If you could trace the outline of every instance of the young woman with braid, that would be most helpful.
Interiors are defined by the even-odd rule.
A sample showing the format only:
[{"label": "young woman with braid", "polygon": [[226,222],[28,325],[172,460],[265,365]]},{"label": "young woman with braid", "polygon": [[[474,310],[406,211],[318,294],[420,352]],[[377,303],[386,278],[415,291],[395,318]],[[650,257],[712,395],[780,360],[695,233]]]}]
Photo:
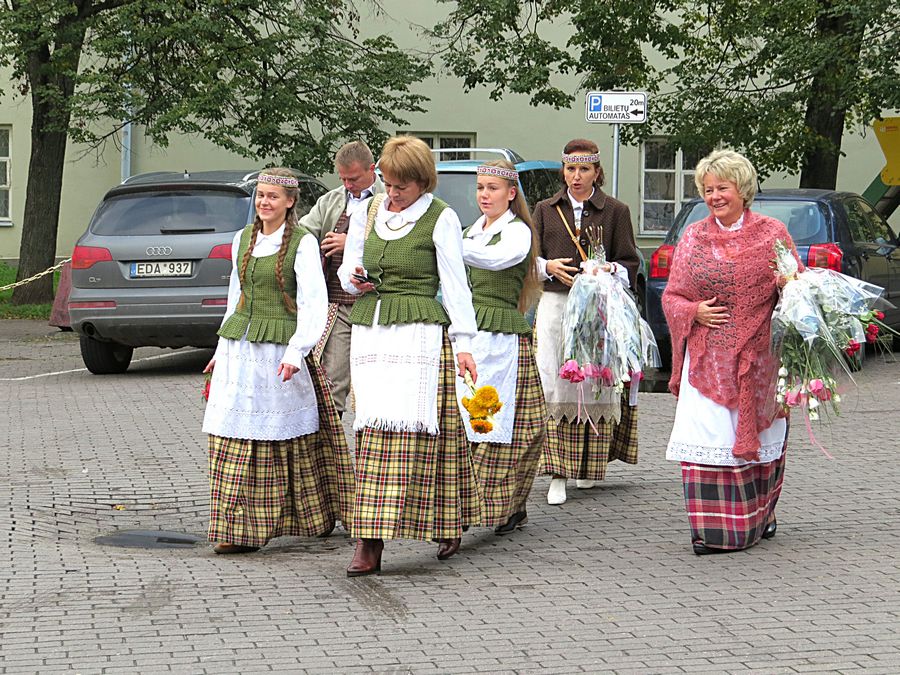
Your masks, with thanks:
[{"label": "young woman with braid", "polygon": [[316,238],[298,224],[294,208],[298,195],[298,181],[288,169],[268,169],[259,174],[255,198],[256,220],[236,235],[232,245],[233,266],[226,309],[217,350],[204,371],[213,375],[202,430],[209,434],[210,508],[209,537],[216,553],[243,553],[257,550],[274,537],[286,535],[311,536],[328,535],[338,519],[348,523],[353,500],[353,470],[346,439],[321,367],[310,355],[326,324],[327,296]]},{"label": "young woman with braid", "polygon": [[[541,291],[536,264],[538,246],[525,200],[518,186],[518,172],[507,160],[494,160],[477,167],[476,200],[483,215],[463,234],[463,259],[467,266],[478,328],[472,349],[482,382],[496,387],[504,405],[492,430],[487,434],[476,433],[468,423],[466,429],[483,498],[481,525],[494,528],[497,535],[512,533],[527,521],[526,502],[539,466],[548,417],[542,387],[532,351],[532,329],[523,314],[536,303]],[[457,383],[457,398],[470,395],[468,388],[460,379]],[[463,418],[468,420],[468,413],[461,408]]]}]

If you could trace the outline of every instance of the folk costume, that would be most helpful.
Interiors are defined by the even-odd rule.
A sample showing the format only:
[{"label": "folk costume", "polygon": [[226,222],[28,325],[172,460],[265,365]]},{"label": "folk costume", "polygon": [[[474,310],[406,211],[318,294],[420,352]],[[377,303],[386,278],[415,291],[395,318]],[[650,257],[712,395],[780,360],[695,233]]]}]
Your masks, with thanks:
[{"label": "folk costume", "polygon": [[[538,264],[544,279],[544,291],[538,306],[535,323],[537,363],[550,417],[542,461],[543,473],[563,478],[596,481],[604,480],[608,462],[618,460],[635,465],[638,458],[637,409],[629,405],[627,394],[623,395],[619,406],[602,401],[585,401],[580,404],[577,387],[559,376],[562,320],[569,289],[564,283],[546,274],[547,260],[571,257],[571,266],[577,267],[583,259],[580,250],[589,251],[591,239],[601,241],[617,278],[633,289],[640,260],[635,244],[629,210],[625,204],[605,194],[599,187],[595,187],[592,196],[584,202],[576,201],[565,187],[552,197],[537,204],[533,216],[541,251]],[[579,421],[579,406],[582,420],[589,416],[590,421]]]},{"label": "folk costume", "polygon": [[[247,547],[261,547],[274,537],[286,535],[315,536],[329,533],[338,519],[347,524],[352,510],[353,470],[346,439],[321,367],[310,353],[324,329],[327,301],[316,239],[299,226],[294,230],[283,261],[284,291],[296,299],[296,315],[286,308],[276,278],[276,261],[286,226],[267,236],[259,231],[245,274],[243,306],[238,307],[242,291],[239,269],[254,229],[250,224],[232,240],[233,264],[226,311],[220,334],[202,430],[209,435],[210,508],[209,540]],[[282,362],[300,368],[287,383],[276,373]]]},{"label": "folk costume", "polygon": [[[350,373],[350,342],[351,326],[349,317],[355,297],[342,288],[337,272],[343,260],[343,252],[338,252],[328,257],[322,256],[322,262],[328,296],[328,315],[325,329],[314,351],[326,372],[338,414],[343,415],[351,384]],[[367,199],[375,195],[384,193],[384,184],[376,175],[375,182],[356,197],[342,185],[321,196],[310,211],[300,219],[300,224],[316,237],[320,244],[327,233],[347,234],[352,213],[363,207]]]},{"label": "folk costume", "polygon": [[[462,527],[480,522],[480,503],[471,455],[455,397],[456,369],[451,344],[459,351],[468,352],[477,328],[462,257],[461,227],[456,213],[428,192],[403,211],[388,211],[389,200],[376,197],[353,215],[339,277],[347,293],[360,293],[348,280],[357,266],[365,268],[376,289],[358,297],[352,308],[351,369],[355,397],[356,463],[357,488],[351,536],[364,540],[396,539],[447,540],[461,537]],[[444,305],[435,299],[440,287]]]},{"label": "folk costume", "polygon": [[[794,246],[783,222],[746,210],[734,225],[725,228],[714,216],[689,225],[677,247],[662,303],[672,338],[673,362],[669,388],[678,398],[675,420],[666,455],[669,460],[681,462],[685,501],[694,543],[713,549],[739,550],[756,544],[771,522],[782,485],[788,425],[775,402],[778,359],[770,352],[770,322],[779,293],[770,263],[777,238]],[[730,318],[723,326],[713,330],[695,321],[699,303],[715,297],[717,305],[727,307]]]},{"label": "folk costume", "polygon": [[[494,528],[507,524],[514,515],[518,526],[525,522],[526,501],[538,469],[546,431],[547,409],[531,346],[531,327],[517,306],[529,265],[535,264],[531,256],[532,233],[529,227],[508,210],[489,226],[485,226],[486,218],[482,215],[463,235],[463,258],[467,266],[478,328],[478,332],[472,344],[472,353],[478,368],[479,381],[496,387],[503,407],[491,432],[484,434],[476,433],[469,423],[465,425],[483,497],[482,526]],[[457,377],[457,399],[470,395],[468,387]],[[460,403],[460,410],[464,421],[470,417]]]}]

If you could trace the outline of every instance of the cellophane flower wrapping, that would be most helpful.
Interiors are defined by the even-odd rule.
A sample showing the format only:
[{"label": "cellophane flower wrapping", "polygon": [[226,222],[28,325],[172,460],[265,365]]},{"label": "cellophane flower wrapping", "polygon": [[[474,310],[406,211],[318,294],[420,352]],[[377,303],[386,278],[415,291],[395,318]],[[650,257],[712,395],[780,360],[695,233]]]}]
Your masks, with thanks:
[{"label": "cellophane flower wrapping", "polygon": [[612,388],[621,393],[629,383],[632,406],[637,402],[638,384],[647,369],[660,367],[660,360],[656,340],[648,324],[642,318],[631,294],[614,275],[601,270],[606,261],[602,246],[596,246],[592,257],[581,263],[582,273],[577,275],[569,293],[563,319],[563,335],[560,358],[559,376],[588,390],[597,399],[602,389]]},{"label": "cellophane flower wrapping", "polygon": [[822,414],[839,414],[841,398],[839,391],[845,380],[853,381],[846,357],[854,355],[868,339],[870,343],[878,333],[878,316],[884,316],[874,308],[883,293],[882,288],[832,270],[811,267],[799,273],[795,258],[786,243],[778,239],[775,245],[775,265],[778,275],[788,278],[772,317],[771,338],[773,352],[781,356],[776,389],[776,400],[784,409],[797,408],[809,415],[809,420],[818,420]]}]

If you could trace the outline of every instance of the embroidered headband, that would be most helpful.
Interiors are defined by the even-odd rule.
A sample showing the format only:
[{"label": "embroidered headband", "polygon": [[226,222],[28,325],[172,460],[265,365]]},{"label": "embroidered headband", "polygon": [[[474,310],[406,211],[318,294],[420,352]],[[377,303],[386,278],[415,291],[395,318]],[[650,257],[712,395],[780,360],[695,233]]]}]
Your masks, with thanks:
[{"label": "embroidered headband", "polygon": [[562,162],[565,164],[590,164],[599,163],[600,159],[600,154],[562,154]]},{"label": "embroidered headband", "polygon": [[264,173],[260,173],[257,178],[257,182],[285,187],[294,188],[299,187],[299,182],[297,178],[290,176],[280,176]]},{"label": "embroidered headband", "polygon": [[518,180],[518,171],[495,166],[483,165],[479,165],[476,170],[477,175],[487,175],[496,176],[514,182]]}]

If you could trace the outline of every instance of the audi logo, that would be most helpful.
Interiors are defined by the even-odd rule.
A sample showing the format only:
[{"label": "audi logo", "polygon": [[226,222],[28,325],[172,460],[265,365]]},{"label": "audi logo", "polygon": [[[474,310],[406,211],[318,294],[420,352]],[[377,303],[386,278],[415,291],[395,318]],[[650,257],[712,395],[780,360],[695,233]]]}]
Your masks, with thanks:
[{"label": "audi logo", "polygon": [[146,249],[146,254],[149,256],[166,256],[171,255],[173,249],[168,246],[151,246]]}]

